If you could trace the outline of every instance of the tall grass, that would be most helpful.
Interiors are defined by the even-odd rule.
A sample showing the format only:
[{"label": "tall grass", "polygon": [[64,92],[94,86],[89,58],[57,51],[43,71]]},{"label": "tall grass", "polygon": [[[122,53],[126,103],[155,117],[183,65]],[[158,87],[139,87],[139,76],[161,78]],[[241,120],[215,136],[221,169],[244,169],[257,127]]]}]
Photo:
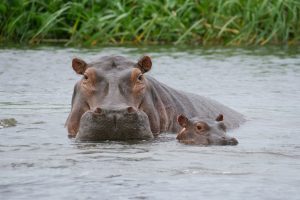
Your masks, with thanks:
[{"label": "tall grass", "polygon": [[300,0],[164,0],[160,1],[150,0],[84,0],[80,1],[54,0],[2,0],[0,4],[0,42],[32,43],[49,42],[62,42],[67,45],[80,45],[91,46],[101,44],[136,44],[140,43],[149,44],[155,43],[182,44],[205,44],[243,45],[288,44],[298,44],[300,39]]}]

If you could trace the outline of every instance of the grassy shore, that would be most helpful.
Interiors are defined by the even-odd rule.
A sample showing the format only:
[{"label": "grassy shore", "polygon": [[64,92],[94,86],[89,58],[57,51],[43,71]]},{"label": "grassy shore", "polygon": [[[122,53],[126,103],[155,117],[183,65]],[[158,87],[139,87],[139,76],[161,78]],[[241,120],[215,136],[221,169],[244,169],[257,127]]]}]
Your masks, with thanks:
[{"label": "grassy shore", "polygon": [[54,43],[61,43],[74,46],[80,45],[89,46],[112,44],[193,44],[209,45],[213,44],[222,45],[254,45],[277,44],[299,44],[300,38],[300,0],[166,0],[162,1],[148,0],[84,0],[80,1],[54,0],[2,0],[0,4],[0,43],[11,42],[25,44]]}]

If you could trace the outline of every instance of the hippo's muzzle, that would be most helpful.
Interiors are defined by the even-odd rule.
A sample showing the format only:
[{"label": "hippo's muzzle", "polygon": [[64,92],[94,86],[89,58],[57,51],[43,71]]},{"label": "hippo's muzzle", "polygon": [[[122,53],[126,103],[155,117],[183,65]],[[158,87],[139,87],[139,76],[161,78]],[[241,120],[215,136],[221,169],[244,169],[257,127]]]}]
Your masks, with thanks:
[{"label": "hippo's muzzle", "polygon": [[109,109],[97,108],[93,111],[88,111],[81,117],[78,134],[76,136],[76,140],[83,141],[92,141],[115,140],[122,140],[149,139],[154,137],[151,131],[148,116],[142,111],[137,110],[132,107],[127,107],[121,109],[111,108]]},{"label": "hippo's muzzle", "polygon": [[236,145],[238,144],[238,140],[237,139],[233,137],[225,136],[220,137],[218,136],[214,136],[216,137],[211,137],[208,139],[209,143],[209,144],[214,145]]}]

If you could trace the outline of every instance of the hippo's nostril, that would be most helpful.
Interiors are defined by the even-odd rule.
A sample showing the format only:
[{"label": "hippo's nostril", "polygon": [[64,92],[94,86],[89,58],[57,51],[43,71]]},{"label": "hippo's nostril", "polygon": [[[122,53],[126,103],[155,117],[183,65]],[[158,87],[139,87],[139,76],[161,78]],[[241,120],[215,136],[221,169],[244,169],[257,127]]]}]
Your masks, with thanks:
[{"label": "hippo's nostril", "polygon": [[237,139],[233,138],[231,138],[228,140],[227,141],[225,145],[237,145],[238,143]]},{"label": "hippo's nostril", "polygon": [[113,120],[114,128],[117,129],[117,117],[115,116],[113,116]]},{"label": "hippo's nostril", "polygon": [[95,113],[100,114],[101,114],[102,110],[101,108],[97,107],[94,111]]},{"label": "hippo's nostril", "polygon": [[236,138],[232,138],[231,141],[232,146],[233,145],[237,145],[238,144],[238,140]]},{"label": "hippo's nostril", "polygon": [[128,113],[132,113],[136,112],[136,109],[132,107],[128,107],[127,110]]}]

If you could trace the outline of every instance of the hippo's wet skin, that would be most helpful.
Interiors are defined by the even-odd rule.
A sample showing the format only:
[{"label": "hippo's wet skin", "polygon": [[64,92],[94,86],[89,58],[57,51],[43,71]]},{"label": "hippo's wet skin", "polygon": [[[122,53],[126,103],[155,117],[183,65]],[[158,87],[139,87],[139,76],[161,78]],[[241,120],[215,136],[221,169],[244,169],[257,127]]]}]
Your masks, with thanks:
[{"label": "hippo's wet skin", "polygon": [[200,117],[194,117],[190,119],[183,115],[178,116],[177,120],[182,129],[178,134],[176,138],[180,142],[185,144],[204,145],[237,145],[238,141],[234,138],[226,135],[226,126],[223,122],[223,116],[221,113],[215,120],[207,119]]},{"label": "hippo's wet skin", "polygon": [[75,85],[72,100],[72,108],[66,123],[68,130],[70,136],[82,141],[118,140],[139,139],[148,139],[163,132],[177,132],[181,129],[177,122],[177,117],[180,113],[184,113],[188,117],[199,116],[203,116],[208,119],[214,119],[219,113],[223,113],[226,117],[224,122],[227,127],[231,128],[238,127],[244,120],[243,116],[237,112],[213,100],[197,95],[173,89],[145,74],[152,68],[152,63],[150,57],[146,56],[142,57],[138,62],[132,62],[121,56],[107,56],[93,62],[89,63],[77,58],[73,59],[72,64],[74,71],[83,77]]},{"label": "hippo's wet skin", "polygon": [[10,118],[6,119],[1,119],[0,122],[0,128],[4,128],[16,126],[17,122],[14,118]]}]

